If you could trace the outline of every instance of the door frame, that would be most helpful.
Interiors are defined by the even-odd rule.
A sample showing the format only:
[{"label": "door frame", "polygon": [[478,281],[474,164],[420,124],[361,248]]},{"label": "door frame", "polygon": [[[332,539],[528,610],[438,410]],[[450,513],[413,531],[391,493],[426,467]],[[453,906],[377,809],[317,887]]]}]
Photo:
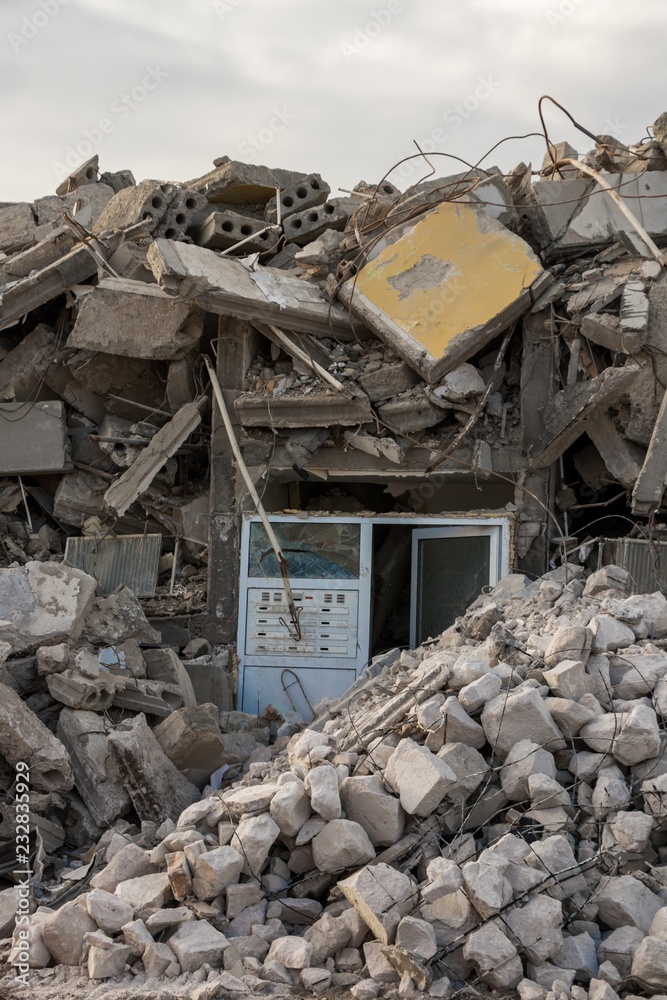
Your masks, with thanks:
[{"label": "door frame", "polygon": [[490,537],[489,568],[489,586],[494,586],[508,571],[509,547],[503,544],[504,522],[498,519],[477,519],[473,522],[462,523],[459,519],[454,525],[440,524],[436,527],[416,528],[412,531],[410,614],[410,647],[414,649],[417,645],[417,630],[419,567],[419,541],[429,539],[467,537]]},{"label": "door frame", "polygon": [[[498,579],[510,572],[512,557],[514,517],[511,513],[487,516],[482,513],[475,515],[448,512],[448,516],[436,515],[398,515],[394,514],[338,515],[300,512],[296,514],[271,513],[267,516],[272,523],[292,523],[307,520],[354,523],[361,525],[361,554],[359,582],[342,579],[336,582],[336,589],[359,589],[359,628],[357,642],[358,658],[354,668],[358,676],[368,662],[370,639],[372,550],[372,534],[374,525],[389,524],[411,526],[414,531],[453,528],[465,529],[473,527],[498,529],[499,564]],[[237,625],[237,647],[238,669],[237,702],[242,707],[246,668],[267,666],[265,657],[254,657],[246,654],[247,591],[251,581],[263,587],[282,589],[283,583],[281,578],[250,578],[248,571],[249,541],[249,523],[261,520],[255,512],[244,511],[242,517],[239,575],[240,580]],[[352,668],[351,661],[340,662],[332,659],[320,668],[310,666],[306,660],[302,667],[318,670],[337,667]],[[294,657],[276,656],[271,658],[276,667],[295,667]],[[322,580],[298,580],[298,588],[322,587]],[[410,646],[414,648],[412,640],[414,620],[411,602]]]}]

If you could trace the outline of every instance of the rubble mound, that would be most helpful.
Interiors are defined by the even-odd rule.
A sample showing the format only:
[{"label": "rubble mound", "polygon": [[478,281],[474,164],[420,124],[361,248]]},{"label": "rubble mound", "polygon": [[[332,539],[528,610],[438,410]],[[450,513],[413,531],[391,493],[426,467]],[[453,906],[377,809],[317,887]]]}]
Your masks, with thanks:
[{"label": "rubble mound", "polygon": [[[357,1000],[395,993],[446,998],[464,988],[518,992],[522,1000],[556,998],[604,1000],[667,991],[667,764],[663,721],[667,713],[667,599],[660,593],[627,597],[628,573],[609,565],[586,577],[581,567],[569,563],[532,582],[521,574],[507,576],[440,637],[414,650],[383,654],[340,702],[328,705],[309,727],[252,753],[241,781],[200,795],[173,763],[174,776],[154,771],[169,742],[161,726],[151,731],[142,713],[108,730],[109,757],[123,777],[142,830],[121,819],[101,836],[94,853],[99,860],[50,905],[34,905],[29,924],[31,969],[78,965],[92,979],[139,985],[167,979],[170,993],[206,1000],[229,993],[291,994],[296,987],[320,993],[332,987],[347,988]],[[0,920],[5,938],[11,935],[17,889],[0,892]],[[14,964],[25,945],[17,926],[4,952]],[[180,811],[160,821],[166,799]]]}]

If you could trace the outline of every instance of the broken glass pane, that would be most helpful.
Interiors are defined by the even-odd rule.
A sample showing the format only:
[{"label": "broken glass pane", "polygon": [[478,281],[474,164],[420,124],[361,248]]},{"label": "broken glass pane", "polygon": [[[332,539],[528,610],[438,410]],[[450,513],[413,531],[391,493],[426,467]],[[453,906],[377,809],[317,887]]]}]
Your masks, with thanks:
[{"label": "broken glass pane", "polygon": [[[305,523],[274,523],[273,527],[287,563],[290,577],[296,579],[355,579],[359,577],[360,561],[360,528],[359,524],[335,523],[310,521]],[[248,573],[250,577],[279,578],[281,574],[276,556],[261,523],[251,523]]]}]

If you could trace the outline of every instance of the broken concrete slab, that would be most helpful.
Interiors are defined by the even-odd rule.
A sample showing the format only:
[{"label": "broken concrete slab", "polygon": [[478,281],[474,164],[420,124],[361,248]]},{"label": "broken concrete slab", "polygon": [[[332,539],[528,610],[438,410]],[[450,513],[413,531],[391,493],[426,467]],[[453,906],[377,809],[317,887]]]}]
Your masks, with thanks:
[{"label": "broken concrete slab", "polygon": [[543,411],[545,431],[530,447],[528,451],[531,466],[535,468],[547,468],[572,444],[587,430],[588,423],[600,410],[604,410],[630,386],[640,370],[639,365],[628,365],[621,368],[607,369],[590,380],[568,386],[547,403]]},{"label": "broken concrete slab", "polygon": [[552,280],[526,243],[476,206],[446,202],[416,222],[399,226],[375,247],[372,258],[355,277],[344,284],[339,293],[342,302],[430,384],[434,384],[484,346],[530,308],[533,300]]},{"label": "broken concrete slab", "polygon": [[617,429],[609,415],[604,413],[599,413],[588,422],[586,432],[597,449],[609,472],[615,480],[627,488],[631,488],[635,483],[641,471],[644,454],[640,448],[628,441],[624,437]]},{"label": "broken concrete slab", "polygon": [[172,295],[196,296],[202,308],[214,313],[263,322],[276,322],[287,329],[312,334],[341,335],[347,339],[350,334],[350,323],[347,311],[337,304],[330,304],[319,287],[276,269],[257,266],[251,270],[241,262],[224,258],[205,248],[156,239],[149,248],[147,260],[160,286]]},{"label": "broken concrete slab", "polygon": [[135,809],[142,820],[149,820],[159,823],[168,818],[177,819],[185,807],[200,799],[199,790],[183,776],[164,753],[154,734],[148,726],[144,715],[141,714],[121,724],[108,736],[108,746],[121,777],[125,784]]},{"label": "broken concrete slab", "polygon": [[0,400],[11,402],[35,401],[35,392],[39,390],[40,377],[37,373],[37,368],[53,358],[56,348],[56,338],[54,332],[47,325],[40,323],[36,328],[22,338],[19,344],[7,353],[0,361]]},{"label": "broken concrete slab", "polygon": [[85,246],[77,246],[67,254],[48,264],[40,270],[16,282],[0,288],[0,331],[13,326],[22,316],[55,298],[72,287],[85,281],[95,275],[98,269],[98,262]]},{"label": "broken concrete slab", "polygon": [[397,465],[401,465],[404,457],[404,449],[391,437],[378,437],[358,430],[356,431],[344,431],[343,436],[345,441],[353,448],[373,457],[383,457]]},{"label": "broken concrete slab", "polygon": [[378,408],[378,413],[383,423],[398,435],[409,435],[433,426],[443,420],[446,414],[440,406],[436,405],[425,396],[422,394],[414,396],[408,396],[383,403]]},{"label": "broken concrete slab", "polygon": [[81,571],[56,563],[29,562],[24,566],[0,570],[0,640],[10,643],[15,653],[35,650],[40,646],[78,639],[94,599],[96,585],[94,579]]},{"label": "broken concrete slab", "polygon": [[27,277],[32,273],[43,269],[71,251],[76,243],[76,237],[68,227],[62,226],[55,229],[44,238],[22,252],[14,253],[0,261],[0,286],[11,281]]},{"label": "broken concrete slab", "polygon": [[277,188],[286,189],[297,183],[305,176],[301,173],[280,168],[270,168],[257,164],[250,164],[232,160],[228,156],[214,160],[215,168],[201,177],[186,182],[186,187],[202,194],[212,203],[234,204],[263,205],[275,196]]},{"label": "broken concrete slab", "polygon": [[[46,792],[67,791],[73,786],[73,774],[65,747],[47,728],[16,692],[4,684],[0,684],[0,752],[5,760],[14,767],[20,764],[24,770],[29,770],[30,787]],[[19,769],[17,780],[21,780]]]},{"label": "broken concrete slab", "polygon": [[73,468],[67,431],[65,405],[60,401],[34,402],[0,402],[0,420],[2,424],[2,434],[0,438],[0,475],[36,475],[68,472]]},{"label": "broken concrete slab", "polygon": [[419,382],[419,377],[411,367],[403,362],[397,364],[383,365],[376,371],[361,374],[359,378],[359,384],[367,394],[372,403],[381,402],[416,386]]},{"label": "broken concrete slab", "polygon": [[160,633],[150,626],[138,599],[128,587],[123,586],[107,597],[96,599],[86,618],[83,634],[83,638],[92,645],[102,646],[118,644],[130,639],[151,645],[158,645],[161,641]]},{"label": "broken concrete slab", "polygon": [[0,206],[0,251],[19,250],[34,241],[37,222],[32,206],[28,203],[17,203]]},{"label": "broken concrete slab", "polygon": [[130,809],[130,799],[107,747],[108,726],[102,715],[88,711],[79,711],[63,708],[58,720],[57,734],[68,752],[77,789],[96,822],[101,826],[106,826],[125,814]]},{"label": "broken concrete slab", "polygon": [[[592,179],[534,180],[530,195],[535,208],[525,209],[536,235],[543,248],[550,256],[571,255],[615,242],[622,233],[636,239],[636,234],[623,212],[601,186]],[[664,236],[667,231],[667,212],[663,203],[667,188],[667,177],[664,171],[647,170],[640,176],[620,173],[604,177],[637,218],[641,218],[642,224],[649,236],[656,237]]]},{"label": "broken concrete slab", "polygon": [[74,327],[68,339],[68,346],[117,356],[155,360],[175,360],[183,357],[198,344],[202,330],[201,321],[191,302],[177,300],[156,287],[143,282],[108,277],[79,298],[78,312]]}]

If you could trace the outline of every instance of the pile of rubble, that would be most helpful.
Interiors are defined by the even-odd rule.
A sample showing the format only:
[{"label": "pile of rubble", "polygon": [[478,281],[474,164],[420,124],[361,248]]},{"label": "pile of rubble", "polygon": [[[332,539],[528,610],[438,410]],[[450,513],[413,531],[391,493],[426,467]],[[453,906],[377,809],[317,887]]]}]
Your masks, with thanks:
[{"label": "pile of rubble", "polygon": [[[440,637],[415,650],[385,654],[340,702],[328,704],[309,728],[281,738],[245,764],[243,779],[218,792],[208,786],[202,799],[165,756],[164,723],[152,733],[141,714],[109,730],[106,740],[114,766],[107,764],[105,798],[127,793],[141,827],[118,820],[101,835],[94,852],[99,864],[71,864],[57,873],[70,895],[36,906],[29,923],[29,954],[34,976],[53,977],[50,965],[85,966],[89,977],[150,986],[167,978],[171,993],[206,1000],[230,992],[289,996],[297,985],[319,993],[333,986],[349,988],[356,1000],[384,995],[450,997],[464,985],[518,991],[522,1000],[564,996],[602,1000],[667,989],[666,741],[662,723],[667,711],[667,601],[661,593],[627,597],[628,574],[610,565],[585,578],[580,566],[564,565],[535,582],[519,574],[507,576]],[[67,785],[65,746],[49,733],[48,766],[34,746],[30,774]],[[12,931],[17,889],[0,892],[2,934]],[[90,711],[63,709],[70,722],[58,732],[90,732]],[[188,710],[179,710],[171,733],[173,754],[183,750]],[[50,677],[62,647],[50,646],[37,652],[38,669]],[[84,757],[96,753],[83,741],[69,746],[76,776],[85,773]],[[23,948],[18,929],[4,950],[15,963]]]},{"label": "pile of rubble", "polygon": [[[124,586],[107,597],[96,597],[96,580],[81,571],[61,564],[33,562],[0,571],[0,779],[7,794],[0,803],[0,872],[15,861],[16,805],[14,789],[18,764],[29,771],[30,801],[30,846],[43,864],[46,856],[59,867],[84,855],[109,827],[134,809],[130,788],[145,798],[139,810],[143,819],[162,819],[165,811],[176,814],[188,804],[198,801],[213,772],[221,768],[228,781],[240,773],[240,766],[258,750],[261,760],[267,752],[268,722],[251,720],[213,704],[198,704],[194,691],[204,674],[221,703],[230,704],[229,650],[195,638],[182,651],[163,645],[160,634],[149,623],[135,595]],[[155,769],[148,784],[138,789],[133,774],[133,753],[148,753]],[[11,905],[13,890],[5,893],[1,924],[4,929],[12,922]]]},{"label": "pile of rubble", "polygon": [[[359,184],[349,196],[334,198],[322,176],[241,163],[222,156],[205,175],[187,182],[135,181],[130,172],[100,173],[96,156],[71,175],[54,195],[0,209],[0,563],[60,560],[66,543],[70,563],[91,572],[124,536],[158,538],[157,550],[127,557],[146,569],[140,596],[153,597],[155,614],[206,611],[206,579],[212,554],[210,516],[227,516],[240,502],[213,481],[229,482],[234,470],[223,447],[215,447],[220,470],[210,460],[209,389],[200,354],[228,350],[217,371],[231,399],[242,453],[255,478],[272,476],[279,484],[350,477],[403,477],[394,509],[419,511],[418,485],[434,470],[531,478],[530,491],[546,498],[548,469],[586,432],[588,440],[573,456],[579,476],[594,489],[615,481],[632,494],[632,514],[643,517],[661,506],[666,469],[662,450],[666,288],[661,250],[667,231],[660,207],[667,183],[665,116],[660,116],[652,140],[627,148],[607,135],[582,159],[567,143],[550,147],[540,172],[522,164],[506,177],[495,167],[419,182],[402,194],[391,183]],[[518,557],[524,558],[543,529],[545,516],[517,491]],[[523,344],[512,334],[523,316]],[[577,500],[560,492],[563,510]]]}]

